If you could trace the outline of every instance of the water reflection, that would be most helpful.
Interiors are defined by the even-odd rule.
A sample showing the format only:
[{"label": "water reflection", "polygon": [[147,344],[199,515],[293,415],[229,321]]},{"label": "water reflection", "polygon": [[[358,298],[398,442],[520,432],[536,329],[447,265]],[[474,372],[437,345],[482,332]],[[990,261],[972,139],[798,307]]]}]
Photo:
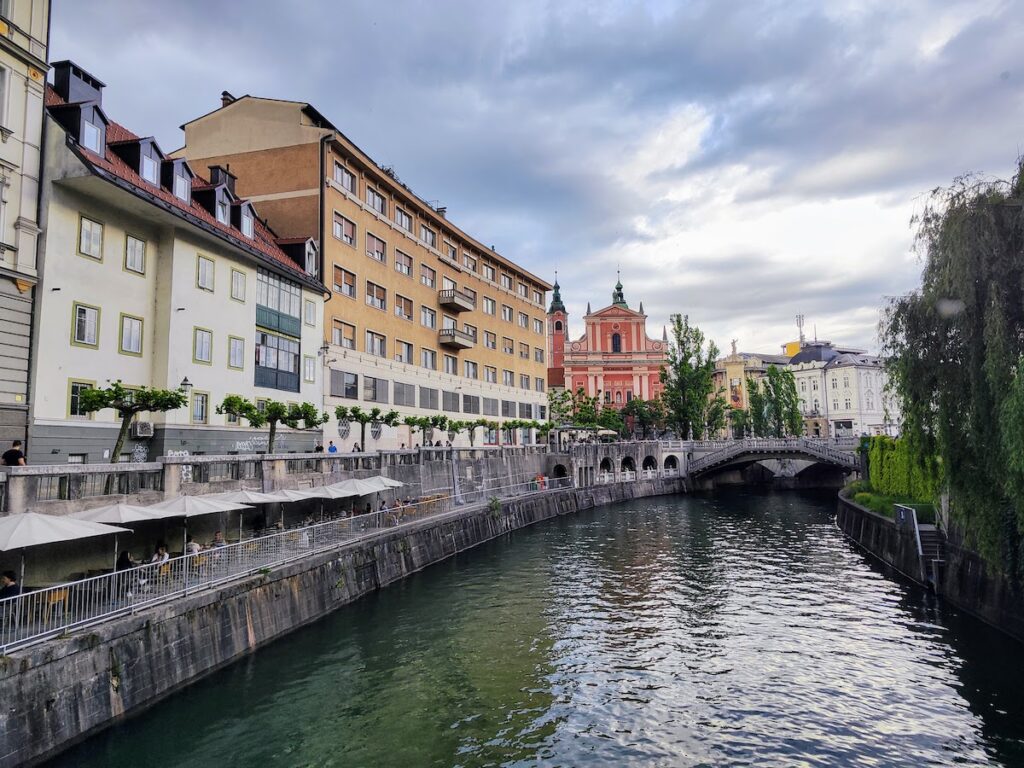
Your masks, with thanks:
[{"label": "water reflection", "polygon": [[63,756],[57,765],[472,766],[497,765],[829,765],[1024,764],[1024,680],[1018,644],[941,605],[911,585],[890,579],[845,541],[831,522],[832,496],[733,494],[704,497],[653,499],[596,510],[520,531],[385,590],[267,648]]}]

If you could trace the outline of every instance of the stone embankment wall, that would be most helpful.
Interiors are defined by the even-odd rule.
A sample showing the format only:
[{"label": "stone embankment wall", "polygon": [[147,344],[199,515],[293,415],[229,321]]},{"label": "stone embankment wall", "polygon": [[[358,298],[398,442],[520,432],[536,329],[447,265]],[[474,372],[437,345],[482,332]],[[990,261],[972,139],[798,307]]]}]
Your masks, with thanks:
[{"label": "stone embankment wall", "polygon": [[922,586],[928,586],[926,576],[923,572],[915,535],[912,528],[898,526],[894,520],[878,514],[846,498],[844,493],[839,494],[836,524],[846,535],[867,552]]},{"label": "stone embankment wall", "polygon": [[[485,508],[458,511],[378,533],[335,550],[213,591],[204,592],[0,658],[0,690],[4,691],[0,717],[0,768],[37,762],[125,716],[138,711],[253,650],[360,597],[441,560],[505,533],[549,518],[620,500],[680,492],[683,484],[678,479],[661,479],[534,494],[504,501],[498,513]],[[439,488],[443,470],[437,467]]]}]

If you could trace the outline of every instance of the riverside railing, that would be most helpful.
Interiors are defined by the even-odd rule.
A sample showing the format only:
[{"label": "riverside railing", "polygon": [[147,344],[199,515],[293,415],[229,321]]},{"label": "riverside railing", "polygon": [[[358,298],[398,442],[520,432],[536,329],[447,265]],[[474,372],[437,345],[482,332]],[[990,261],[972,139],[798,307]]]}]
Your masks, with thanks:
[{"label": "riverside railing", "polygon": [[290,529],[186,555],[89,578],[46,587],[0,601],[0,653],[22,647],[78,629],[85,628],[242,577],[249,576],[353,542],[385,528],[398,527],[487,501],[492,498],[507,499],[534,493],[555,491],[571,487],[571,478],[540,478],[498,488],[482,489],[477,494],[447,495],[351,517],[344,517]]}]

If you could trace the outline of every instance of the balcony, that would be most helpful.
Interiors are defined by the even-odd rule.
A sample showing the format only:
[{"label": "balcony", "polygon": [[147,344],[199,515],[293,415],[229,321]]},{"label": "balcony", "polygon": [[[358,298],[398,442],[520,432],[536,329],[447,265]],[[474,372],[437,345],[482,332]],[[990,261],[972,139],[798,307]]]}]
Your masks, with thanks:
[{"label": "balcony", "polygon": [[470,334],[455,328],[444,328],[439,331],[438,342],[441,346],[458,349],[472,349],[475,345],[475,338]]},{"label": "balcony", "polygon": [[457,289],[448,289],[439,291],[438,297],[441,306],[455,312],[472,311],[476,309],[476,303],[473,297]]}]

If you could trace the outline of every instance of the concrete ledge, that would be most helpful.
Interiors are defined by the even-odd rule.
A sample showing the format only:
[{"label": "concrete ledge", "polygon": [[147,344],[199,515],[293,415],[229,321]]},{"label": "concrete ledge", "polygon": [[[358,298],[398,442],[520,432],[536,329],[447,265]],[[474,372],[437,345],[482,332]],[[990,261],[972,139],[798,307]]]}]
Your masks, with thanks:
[{"label": "concrete ledge", "polygon": [[891,519],[866,508],[850,500],[843,491],[839,492],[836,525],[850,539],[862,549],[921,586],[931,589],[921,569],[921,561],[918,553],[916,539],[911,531],[901,528]]}]

